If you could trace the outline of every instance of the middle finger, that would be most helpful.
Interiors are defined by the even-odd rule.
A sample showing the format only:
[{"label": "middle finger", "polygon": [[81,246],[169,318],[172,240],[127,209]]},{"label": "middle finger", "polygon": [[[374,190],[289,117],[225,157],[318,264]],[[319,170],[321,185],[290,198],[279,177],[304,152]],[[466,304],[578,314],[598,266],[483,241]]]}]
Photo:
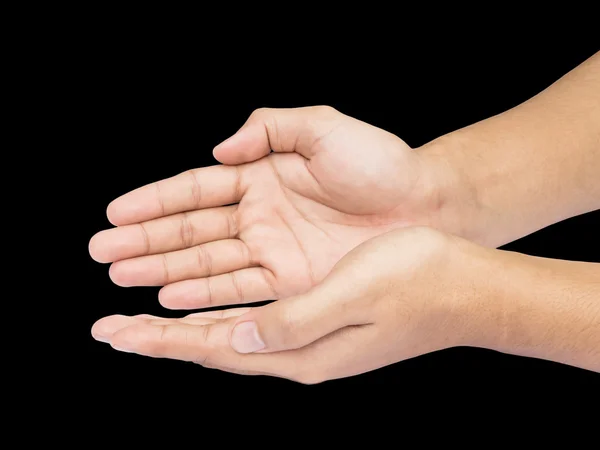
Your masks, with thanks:
[{"label": "middle finger", "polygon": [[227,239],[199,245],[195,247],[159,255],[151,255],[119,261],[112,264],[109,273],[112,280],[117,285],[126,287],[135,286],[162,286],[179,281],[213,276],[258,265],[252,259],[248,247],[243,241],[236,239]]}]

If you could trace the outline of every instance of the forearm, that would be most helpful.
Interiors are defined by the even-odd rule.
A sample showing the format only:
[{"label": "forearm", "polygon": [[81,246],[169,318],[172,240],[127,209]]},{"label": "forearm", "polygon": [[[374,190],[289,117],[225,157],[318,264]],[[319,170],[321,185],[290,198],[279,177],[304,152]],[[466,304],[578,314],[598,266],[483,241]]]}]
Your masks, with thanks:
[{"label": "forearm", "polygon": [[506,112],[439,138],[417,150],[434,170],[430,176],[440,183],[440,199],[441,217],[452,225],[442,225],[471,240],[487,246],[499,246],[561,220],[600,208],[600,53],[592,57],[532,99]]},{"label": "forearm", "polygon": [[473,315],[478,322],[479,335],[474,343],[478,346],[486,347],[512,354],[551,360],[600,372],[600,264],[566,261],[534,257],[511,252],[487,250],[495,254],[489,258],[490,272],[496,274],[493,280],[484,280],[485,286],[494,285],[493,295],[478,304],[478,312]]}]

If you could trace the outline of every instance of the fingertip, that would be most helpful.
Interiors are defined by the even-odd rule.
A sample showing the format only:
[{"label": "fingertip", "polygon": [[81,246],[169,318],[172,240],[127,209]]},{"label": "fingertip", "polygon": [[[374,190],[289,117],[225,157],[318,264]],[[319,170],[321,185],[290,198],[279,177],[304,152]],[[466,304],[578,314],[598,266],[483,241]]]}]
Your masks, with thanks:
[{"label": "fingertip", "polygon": [[228,154],[230,154],[231,149],[236,147],[236,141],[238,140],[238,136],[239,132],[222,141],[222,142],[217,145],[213,148],[213,157],[218,161],[225,164],[227,160],[232,158],[228,158]]},{"label": "fingertip", "polygon": [[158,295],[158,300],[160,305],[168,309],[170,309],[168,305],[168,301],[165,300],[165,292],[164,292],[166,287],[163,287],[159,290]]},{"label": "fingertip", "polygon": [[115,333],[124,328],[132,325],[138,322],[139,320],[132,317],[120,315],[114,315],[110,316],[104,317],[94,323],[91,329],[91,333],[94,338],[95,339],[102,342],[109,342]]},{"label": "fingertip", "polygon": [[214,158],[219,162],[224,163],[221,153],[221,144],[218,145],[213,148],[213,149],[212,153]]},{"label": "fingertip", "polygon": [[118,261],[112,263],[109,269],[109,277],[113,283],[120,287],[131,287],[133,284],[129,281],[127,275],[127,271],[121,270],[122,262]]},{"label": "fingertip", "polygon": [[153,183],[135,189],[117,198],[110,202],[106,209],[106,215],[110,223],[116,226],[122,226],[141,222],[165,215],[162,204],[156,200],[157,184]]},{"label": "fingertip", "polygon": [[197,283],[193,280],[187,280],[168,285],[161,288],[158,294],[158,302],[165,308],[173,310],[185,310],[196,309],[204,307],[198,300]]},{"label": "fingertip", "polygon": [[171,291],[170,286],[165,286],[159,291],[158,296],[158,300],[160,305],[165,308],[171,310],[187,310],[194,309],[198,308],[198,305],[194,305],[187,302],[183,301],[176,296],[172,295]]},{"label": "fingertip", "polygon": [[152,333],[156,331],[157,326],[150,325],[142,322],[137,322],[124,327],[114,333],[110,341],[110,345],[117,351],[129,353],[139,353],[143,355],[149,355],[150,346],[153,334]]},{"label": "fingertip", "polygon": [[[143,203],[144,199],[140,197],[139,193],[140,189],[137,189],[127,194],[125,194],[117,198],[110,202],[106,209],[106,215],[108,220],[112,225],[117,226],[127,225],[135,222],[137,218],[135,217],[139,212],[137,206]],[[138,198],[136,199],[136,194]]]},{"label": "fingertip", "polygon": [[109,343],[110,339],[97,331],[95,328],[97,327],[95,323],[90,330],[91,335],[96,341],[104,343]]},{"label": "fingertip", "polygon": [[93,235],[88,244],[88,251],[92,259],[97,262],[102,263],[106,263],[110,262],[108,256],[104,250],[102,243],[102,236],[103,232],[101,231]]},{"label": "fingertip", "polygon": [[229,149],[218,146],[213,149],[213,157],[219,162],[226,165],[234,165],[242,163],[240,160],[238,152],[234,149]]},{"label": "fingertip", "polygon": [[232,136],[216,146],[213,150],[213,155],[219,162],[229,165],[236,165],[251,162],[257,160],[271,152],[267,142],[265,142],[265,137],[264,128],[253,125],[245,126]]},{"label": "fingertip", "polygon": [[111,224],[117,226],[121,224],[119,212],[119,205],[118,205],[120,197],[110,202],[106,209],[106,214],[107,218]]}]

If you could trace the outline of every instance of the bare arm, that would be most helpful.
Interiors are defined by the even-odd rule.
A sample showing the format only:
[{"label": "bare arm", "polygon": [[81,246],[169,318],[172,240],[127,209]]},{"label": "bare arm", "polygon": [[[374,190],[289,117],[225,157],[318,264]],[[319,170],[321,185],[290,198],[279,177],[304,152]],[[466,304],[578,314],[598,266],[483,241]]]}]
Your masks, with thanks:
[{"label": "bare arm", "polygon": [[561,220],[600,208],[600,53],[597,53],[541,93],[511,110],[443,136],[417,150],[434,169],[431,176],[442,180],[440,205],[449,222],[461,224],[458,233],[484,245],[499,246]]},{"label": "bare arm", "polygon": [[[491,297],[487,308],[479,308],[482,314],[477,328],[481,331],[481,346],[513,354],[551,360],[600,372],[600,264],[568,261],[534,257],[512,252],[496,251],[495,255],[488,260],[491,264],[490,273],[496,273],[493,283],[496,287],[497,297]],[[484,318],[489,311],[492,323]],[[495,342],[485,341],[492,338]]]},{"label": "bare arm", "polygon": [[524,356],[550,360],[600,372],[600,264],[553,260],[483,247],[466,240],[428,228],[407,228],[385,233],[358,246],[338,263],[323,282],[307,292],[256,308],[240,308],[196,314],[178,320],[115,316],[104,318],[94,326],[93,335],[119,349],[154,356],[188,360],[237,372],[271,374],[310,383],[357,374],[433,351],[456,346],[476,346]]}]

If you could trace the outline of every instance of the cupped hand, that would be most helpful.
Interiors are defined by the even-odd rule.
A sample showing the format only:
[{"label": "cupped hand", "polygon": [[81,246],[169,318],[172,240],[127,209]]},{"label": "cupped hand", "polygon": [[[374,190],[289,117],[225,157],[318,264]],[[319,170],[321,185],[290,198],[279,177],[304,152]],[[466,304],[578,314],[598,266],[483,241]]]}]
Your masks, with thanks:
[{"label": "cupped hand", "polygon": [[238,132],[215,148],[214,157],[224,164],[189,171],[135,190],[113,201],[107,209],[108,219],[117,227],[96,233],[89,245],[91,256],[99,262],[112,263],[109,276],[120,286],[165,286],[159,293],[159,301],[167,308],[188,309],[282,298],[305,292],[321,281],[344,255],[366,240],[393,229],[413,225],[426,225],[445,229],[450,228],[440,215],[441,193],[437,187],[442,177],[433,175],[418,153],[393,134],[347,116],[329,107],[312,107],[293,109],[261,109],[254,112]]},{"label": "cupped hand", "polygon": [[311,383],[358,374],[425,353],[458,345],[493,346],[494,328],[483,324],[493,323],[497,307],[495,283],[489,283],[499,271],[490,250],[456,237],[426,228],[410,228],[388,232],[360,245],[344,257],[321,283],[303,294],[289,297],[262,307],[232,309],[194,314],[182,319],[164,319],[147,316],[113,316],[102,319],[94,325],[92,332],[96,339],[110,343],[115,349],[155,357],[178,359],[241,374],[264,374],[287,378],[304,383]]}]

